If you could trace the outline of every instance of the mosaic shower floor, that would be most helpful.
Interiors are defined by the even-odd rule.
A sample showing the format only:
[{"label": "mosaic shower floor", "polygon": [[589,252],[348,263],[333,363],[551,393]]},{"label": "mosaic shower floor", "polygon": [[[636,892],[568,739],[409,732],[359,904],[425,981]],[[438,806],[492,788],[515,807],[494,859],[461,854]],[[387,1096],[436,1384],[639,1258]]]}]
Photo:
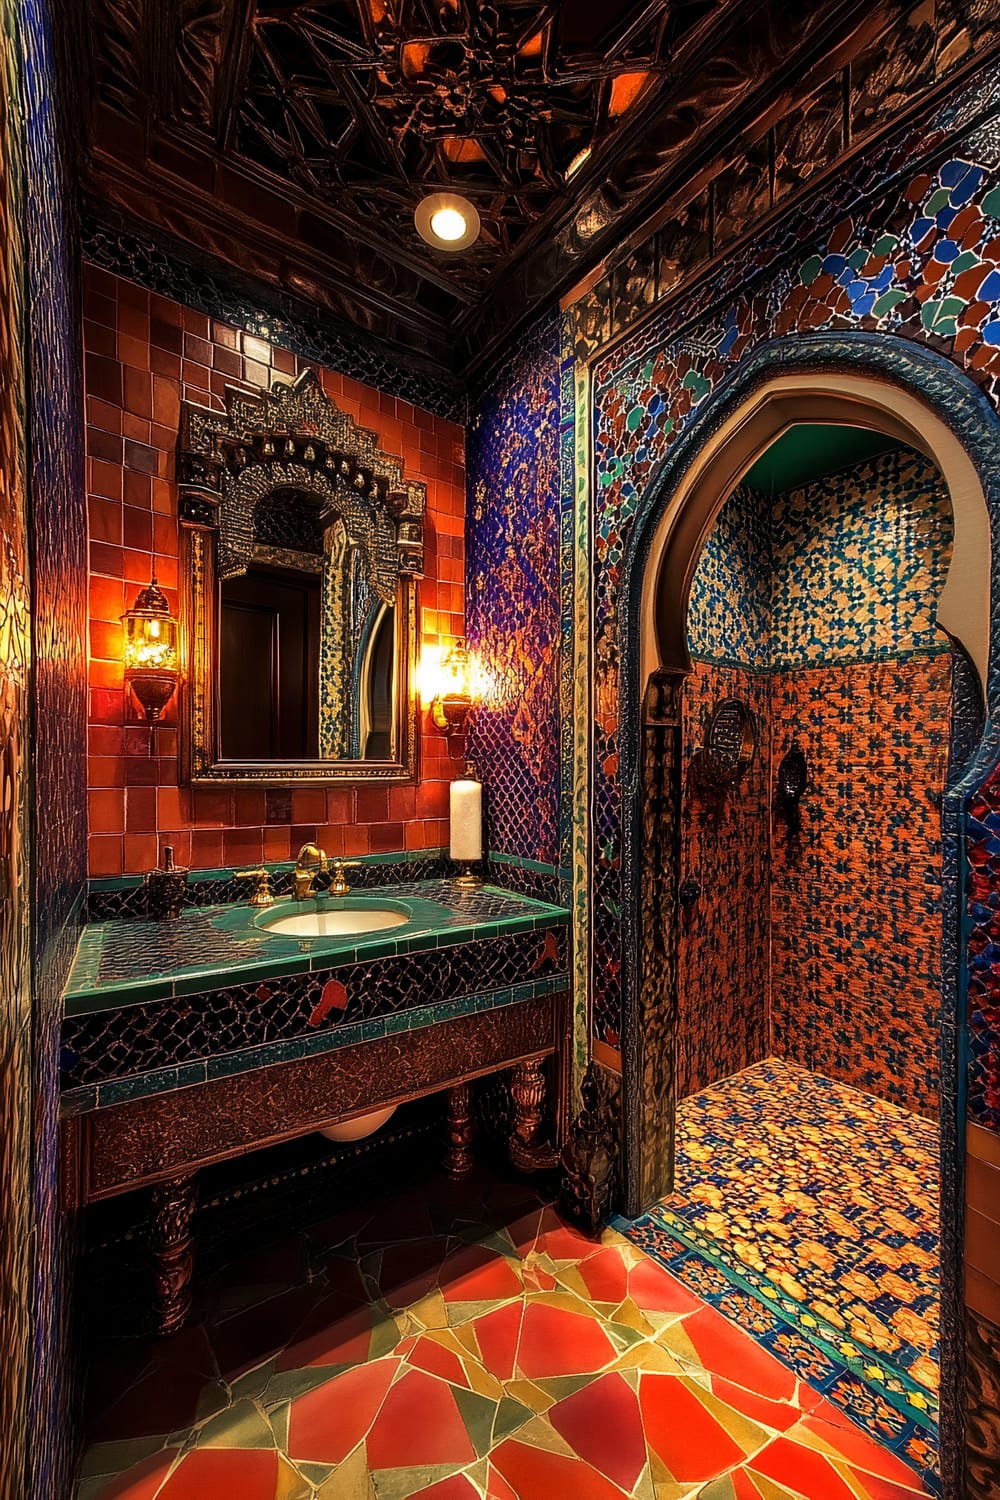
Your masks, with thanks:
[{"label": "mosaic shower floor", "polygon": [[615,1221],[629,1238],[727,1317],[746,1330],[834,1403],[921,1471],[932,1490],[935,1483],[938,1370],[938,1130],[932,1123],[847,1086],[771,1058],[688,1098],[678,1110],[678,1193],[635,1222]]},{"label": "mosaic shower floor", "polygon": [[416,1494],[432,1500],[833,1500],[911,1500],[925,1492],[910,1468],[863,1433],[822,1395],[613,1229],[593,1243],[569,1228],[529,1190],[477,1173],[470,1183],[433,1185],[336,1218],[226,1267],[204,1290],[204,1322],[167,1341],[118,1343],[97,1362],[89,1380],[90,1438],[77,1497],[81,1500],[398,1500]]}]

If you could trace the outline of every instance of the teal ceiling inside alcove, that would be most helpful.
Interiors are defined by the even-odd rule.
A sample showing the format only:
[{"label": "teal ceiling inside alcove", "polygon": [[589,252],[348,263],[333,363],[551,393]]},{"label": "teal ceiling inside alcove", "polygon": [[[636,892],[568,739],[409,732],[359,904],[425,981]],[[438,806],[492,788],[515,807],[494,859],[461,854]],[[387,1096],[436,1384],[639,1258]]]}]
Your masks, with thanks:
[{"label": "teal ceiling inside alcove", "polygon": [[880,433],[854,426],[800,423],[791,427],[771,444],[744,476],[743,483],[758,491],[773,494],[800,487],[824,476],[852,467],[866,459],[900,446],[899,442]]}]

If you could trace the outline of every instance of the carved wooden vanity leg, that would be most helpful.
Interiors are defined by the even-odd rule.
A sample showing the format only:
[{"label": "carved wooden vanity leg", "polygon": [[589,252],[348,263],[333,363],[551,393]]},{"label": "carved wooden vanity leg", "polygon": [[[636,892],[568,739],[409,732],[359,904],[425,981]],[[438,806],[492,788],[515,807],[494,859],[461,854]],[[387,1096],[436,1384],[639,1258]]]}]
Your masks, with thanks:
[{"label": "carved wooden vanity leg", "polygon": [[191,1280],[194,1258],[191,1222],[196,1202],[195,1174],[188,1174],[159,1183],[153,1190],[152,1247],[157,1308],[157,1332],[162,1335],[169,1335],[179,1330],[185,1323],[191,1304]]},{"label": "carved wooden vanity leg", "polygon": [[448,1142],[444,1163],[445,1172],[454,1179],[464,1178],[471,1171],[474,1163],[471,1146],[474,1135],[474,1126],[471,1114],[471,1085],[460,1084],[447,1090],[447,1120]]},{"label": "carved wooden vanity leg", "polygon": [[511,1163],[520,1171],[532,1171],[554,1166],[559,1158],[555,1149],[544,1146],[539,1139],[542,1121],[542,1108],[546,1093],[546,1082],[541,1062],[531,1061],[520,1065],[513,1070],[511,1088],[515,1109],[514,1126],[509,1145]]}]

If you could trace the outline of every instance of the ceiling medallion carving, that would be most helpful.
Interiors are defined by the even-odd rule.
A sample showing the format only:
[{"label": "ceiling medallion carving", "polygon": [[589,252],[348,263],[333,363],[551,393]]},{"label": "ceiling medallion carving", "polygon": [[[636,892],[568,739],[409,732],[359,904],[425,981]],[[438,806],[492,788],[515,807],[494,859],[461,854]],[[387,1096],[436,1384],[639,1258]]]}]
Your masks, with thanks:
[{"label": "ceiling medallion carving", "polygon": [[[824,0],[798,8],[780,0],[314,0],[65,0],[88,140],[83,183],[90,202],[145,222],[362,331],[403,361],[458,373],[483,364],[518,324],[668,220],[693,221],[709,182],[721,181],[707,213],[709,239],[731,239],[736,218],[760,217],[817,164],[824,166],[996,41],[996,22],[985,0],[913,11],[892,0]],[[413,210],[429,193],[458,193],[475,205],[483,227],[475,244],[451,256],[420,241]],[[804,114],[817,97],[816,152],[805,152]]]}]

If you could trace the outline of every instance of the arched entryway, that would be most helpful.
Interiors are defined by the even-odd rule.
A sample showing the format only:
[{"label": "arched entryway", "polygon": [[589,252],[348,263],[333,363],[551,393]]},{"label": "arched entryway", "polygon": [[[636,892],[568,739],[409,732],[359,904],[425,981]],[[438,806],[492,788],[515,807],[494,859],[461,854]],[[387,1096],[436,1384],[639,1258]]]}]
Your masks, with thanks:
[{"label": "arched entryway", "polygon": [[998,449],[996,418],[972,384],[937,356],[883,339],[847,335],[780,342],[758,351],[687,429],[646,495],[627,566],[629,613],[623,680],[624,877],[627,896],[623,913],[625,994],[623,1044],[626,1211],[633,1216],[672,1187],[679,866],[682,684],[690,668],[686,635],[688,595],[702,545],[727,498],[750,467],[780,434],[798,423],[831,423],[878,432],[932,460],[947,484],[955,525],[954,555],[938,608],[938,621],[956,644],[954,729],[949,779],[943,801],[943,906],[941,1072],[941,1155],[943,1262],[942,1446],[944,1470],[955,1463],[960,1429],[960,1194],[962,1133],[957,1104],[961,1095],[960,828],[965,800],[996,758],[996,744],[980,710],[995,697],[990,664],[991,495]]}]

